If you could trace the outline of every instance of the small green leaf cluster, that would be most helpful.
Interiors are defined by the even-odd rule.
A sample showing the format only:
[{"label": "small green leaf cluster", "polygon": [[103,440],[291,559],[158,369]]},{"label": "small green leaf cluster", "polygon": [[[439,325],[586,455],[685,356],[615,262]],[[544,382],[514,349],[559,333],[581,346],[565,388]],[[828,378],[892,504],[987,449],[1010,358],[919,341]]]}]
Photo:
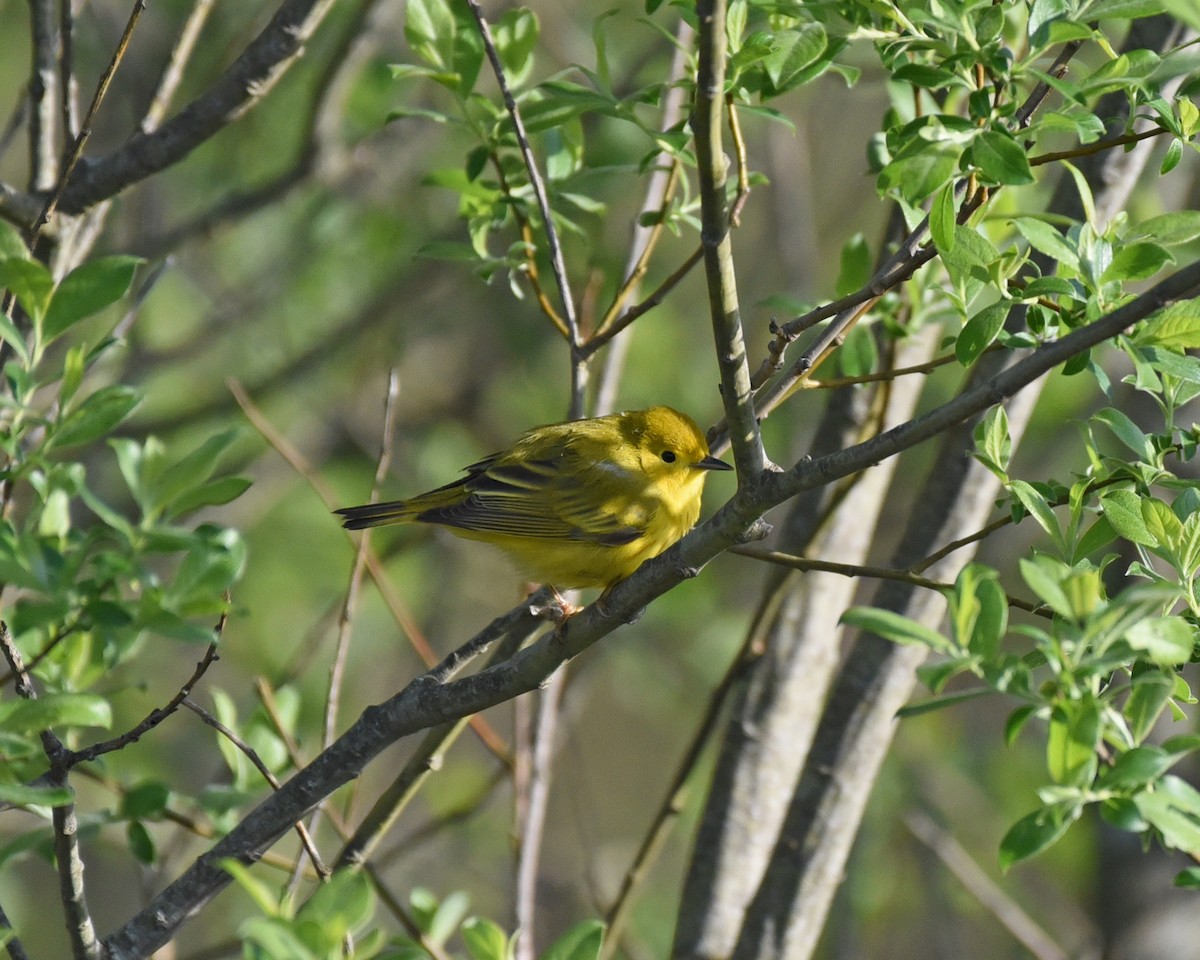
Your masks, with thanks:
[{"label": "small green leaf cluster", "polygon": [[[109,727],[113,721],[104,684],[113,669],[131,658],[150,637],[211,642],[214,624],[226,607],[225,593],[242,572],[245,546],[233,530],[205,522],[192,528],[183,521],[198,508],[229,502],[249,485],[243,478],[216,475],[217,463],[236,435],[220,433],[180,458],[153,437],[142,441],[113,435],[139,406],[142,393],[126,384],[112,383],[108,360],[119,341],[105,311],[119,303],[130,289],[139,260],[114,255],[89,261],[58,280],[29,255],[17,230],[0,222],[0,283],[12,308],[0,320],[4,386],[0,402],[0,490],[0,585],[5,601],[4,621],[35,679],[40,699],[26,702],[11,696],[13,677],[6,677],[0,708],[0,799],[32,803],[26,786],[47,768],[38,732],[51,727],[68,742],[81,727]],[[92,472],[122,477],[130,503],[117,507],[101,496]],[[148,836],[133,838],[138,856],[150,855]],[[107,440],[109,452],[96,451],[96,443]],[[131,824],[145,815],[129,813]]]},{"label": "small green leaf cluster", "polygon": [[[1183,666],[1200,659],[1200,482],[1175,474],[1173,464],[1196,454],[1197,428],[1176,424],[1178,410],[1200,393],[1200,361],[1181,350],[1200,343],[1200,312],[1185,303],[1153,315],[1119,345],[1136,369],[1126,382],[1156,399],[1165,426],[1150,435],[1112,406],[1098,411],[1081,429],[1089,470],[1069,484],[1025,481],[1010,474],[1011,443],[1003,407],[994,408],[976,429],[976,458],[1005,484],[1011,520],[1033,520],[1042,536],[1037,548],[1018,562],[1023,587],[1036,598],[1037,622],[1009,625],[1010,604],[997,571],[974,563],[965,567],[947,591],[948,628],[944,633],[885,610],[857,609],[846,613],[845,621],[898,643],[924,645],[939,656],[920,673],[935,697],[906,709],[910,715],[986,694],[1003,694],[1017,701],[1005,729],[1010,743],[1024,729],[1036,728],[1044,738],[1048,784],[1038,791],[1040,805],[1012,827],[1001,843],[1001,862],[1005,867],[1048,848],[1092,805],[1111,823],[1195,855],[1200,854],[1200,794],[1169,771],[1175,763],[1200,749],[1200,737],[1189,733],[1155,742],[1163,718],[1184,719],[1196,699],[1183,675]],[[1137,557],[1121,572],[1133,582],[1118,589],[1110,585],[1121,555]],[[962,673],[974,676],[982,685],[946,693],[947,684]]]},{"label": "small green leaf cluster", "polygon": [[[376,908],[375,895],[368,876],[352,869],[337,870],[299,907],[291,896],[278,897],[273,888],[251,874],[248,867],[231,859],[222,865],[258,908],[259,914],[242,923],[243,956],[248,960],[430,960],[435,950],[439,956],[462,956],[471,960],[513,960],[516,935],[509,935],[493,921],[469,914],[469,898],[464,892],[454,892],[440,900],[424,887],[412,890],[406,912],[420,939],[403,936],[387,937],[379,927],[368,929]],[[570,928],[542,953],[540,960],[598,960],[605,927],[597,921],[584,921]],[[449,943],[457,934],[466,954],[449,953]]]},{"label": "small green leaf cluster", "polygon": [[[870,155],[880,193],[899,199],[919,219],[916,205],[936,194],[944,209],[956,181],[969,174],[977,187],[1023,186],[1036,181],[1028,147],[1066,136],[1082,145],[1097,142],[1106,132],[1104,119],[1094,112],[1099,95],[1117,90],[1130,98],[1128,134],[1139,117],[1152,120],[1171,141],[1161,167],[1164,174],[1178,163],[1185,147],[1198,148],[1193,141],[1200,113],[1187,94],[1168,101],[1155,93],[1165,79],[1179,72],[1178,56],[1161,57],[1147,50],[1117,55],[1093,22],[1099,18],[1127,20],[1162,12],[1160,3],[1107,3],[1035,2],[1027,7],[1025,21],[1005,11],[1021,12],[1021,4],[1010,8],[981,0],[962,0],[953,3],[886,5],[859,30],[872,32],[881,61],[891,74],[894,106],[884,130],[873,142]],[[1111,58],[1079,80],[1060,78],[1043,70],[1043,58],[1065,41],[1096,41]],[[1046,84],[1058,96],[1058,105],[1029,116],[1017,113],[1026,95],[1036,84]]]}]

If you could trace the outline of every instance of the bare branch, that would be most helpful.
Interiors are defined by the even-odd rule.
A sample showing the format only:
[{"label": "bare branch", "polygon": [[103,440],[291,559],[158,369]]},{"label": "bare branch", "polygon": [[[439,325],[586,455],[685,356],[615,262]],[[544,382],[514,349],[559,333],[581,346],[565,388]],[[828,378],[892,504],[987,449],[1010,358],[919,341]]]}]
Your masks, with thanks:
[{"label": "bare branch", "polygon": [[994,881],[987,874],[954,837],[923,811],[916,811],[905,817],[905,824],[911,833],[930,849],[970,894],[1002,924],[1009,933],[1029,951],[1036,960],[1067,960],[1071,955],[1056,943],[1052,937],[1039,925]]},{"label": "bare branch", "polygon": [[[252,747],[231,729],[206,710],[186,697],[181,703],[199,717],[202,721],[228,740],[245,756],[274,790],[279,790],[282,784]],[[321,880],[328,880],[331,871],[324,864],[310,834],[304,824],[297,820],[293,825],[308,856]]]},{"label": "bare branch", "polygon": [[59,204],[66,213],[77,213],[180,161],[190,152],[257,104],[304,51],[304,46],[332,7],[334,0],[284,0],[270,22],[214,85],[170,120],[149,134],[138,132],[113,153],[99,159],[84,161],[68,182]]},{"label": "bare branch", "polygon": [[[152,710],[142,721],[125,733],[79,751],[70,751],[65,759],[65,766],[69,768],[84,762],[89,762],[105,754],[119,750],[135,742],[178,710],[195,686],[218,657],[218,645],[215,640],[208,647],[192,674],[175,695],[165,706]],[[223,612],[215,631],[219,638],[223,632],[227,616]]]},{"label": "bare branch", "polygon": [[52,191],[46,200],[41,212],[30,228],[30,236],[36,236],[48,221],[62,200],[68,184],[82,156],[83,150],[92,132],[92,123],[116,72],[125,55],[135,27],[145,7],[145,0],[135,0],[134,4],[122,35],[106,69],[102,75],[78,135],[74,139],[69,153]]},{"label": "bare branch", "polygon": [[[551,264],[559,291],[563,318],[572,352],[571,373],[571,397],[582,398],[586,377],[586,366],[577,353],[582,344],[574,300],[557,231],[553,221],[548,195],[529,141],[519,108],[508,84],[488,22],[477,0],[467,0],[478,27],[487,56],[497,80],[506,109],[512,122],[519,147],[542,219]],[[569,417],[576,418],[583,415],[582,407],[574,405]]]},{"label": "bare branch", "polygon": [[195,46],[213,8],[215,0],[195,0],[194,5],[174,46],[157,88],[141,124],[141,132],[149,134],[159,127],[182,80],[185,69],[193,53]]},{"label": "bare branch", "polygon": [[533,936],[537,914],[539,867],[549,801],[552,766],[560,706],[566,683],[566,664],[554,672],[538,692],[536,722],[531,741],[529,776],[524,793],[523,815],[520,819],[514,897],[515,928],[519,931],[514,950],[516,960],[533,960],[537,955]]}]

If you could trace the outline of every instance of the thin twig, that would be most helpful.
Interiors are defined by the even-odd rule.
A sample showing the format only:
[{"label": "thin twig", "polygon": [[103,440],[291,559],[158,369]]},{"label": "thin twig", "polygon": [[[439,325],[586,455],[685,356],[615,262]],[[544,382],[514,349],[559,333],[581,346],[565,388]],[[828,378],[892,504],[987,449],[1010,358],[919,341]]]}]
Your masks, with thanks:
[{"label": "thin twig", "polygon": [[535,922],[537,915],[539,868],[550,794],[551,775],[560,707],[566,684],[566,664],[549,678],[539,691],[536,727],[533,733],[528,780],[517,852],[516,880],[514,894],[514,913],[518,932],[514,953],[516,960],[533,960],[537,955],[534,939]]},{"label": "thin twig", "polygon": [[[237,403],[250,422],[271,447],[308,483],[330,512],[335,509],[337,498],[329,486],[300,453],[274,426],[258,408],[238,381],[228,378],[226,384]],[[438,656],[392,585],[376,552],[372,550],[367,553],[367,566],[374,582],[390,612],[414,651],[427,666],[438,663]],[[484,717],[472,717],[471,722],[472,729],[487,749],[503,760],[508,752],[503,739]],[[347,531],[347,538],[353,542],[354,535]]]},{"label": "thin twig", "polygon": [[0,939],[7,933],[8,937],[4,944],[10,960],[30,960],[29,956],[25,950],[12,924],[2,906],[0,906]]},{"label": "thin twig", "polygon": [[668,276],[655,290],[642,301],[629,309],[585,343],[581,349],[581,356],[589,357],[612,340],[627,328],[637,319],[662,303],[669,292],[682,281],[691,270],[704,258],[704,246],[698,246],[673,273]]},{"label": "thin twig", "polygon": [[[634,280],[656,246],[669,209],[670,198],[682,175],[682,162],[673,157],[669,173],[657,164],[648,179],[642,209],[659,210],[654,226],[647,227],[640,218],[634,221],[626,271],[629,281]],[[694,39],[694,32],[685,18],[679,17],[676,28],[674,53],[665,85],[659,128],[663,130],[675,129],[682,121],[687,104],[687,85],[683,82],[691,68],[690,52]],[[631,341],[631,335],[625,332],[636,315],[624,318],[620,329],[609,334],[604,341],[612,344],[605,354],[596,389],[594,414],[602,415],[616,410],[619,387]],[[617,319],[612,315],[629,299],[639,294],[641,279],[639,275],[635,282],[626,282],[586,346],[594,350],[593,343]],[[666,295],[661,285],[651,298]],[[696,263],[703,254],[697,252]],[[585,350],[582,354],[585,358],[590,354]]]},{"label": "thin twig", "polygon": [[607,930],[598,960],[609,960],[618,949],[622,933],[634,906],[634,895],[646,879],[662,852],[673,827],[682,815],[692,791],[692,778],[706,747],[717,728],[730,694],[752,663],[751,648],[758,638],[752,630],[747,636],[747,640],[709,697],[708,705],[678,765],[673,779],[633,860],[623,876],[619,891],[605,914]]},{"label": "thin twig", "polygon": [[990,878],[956,839],[923,811],[916,811],[905,817],[904,822],[909,831],[934,854],[972,896],[1037,960],[1067,960],[1072,955],[1065,950],[1038,924],[994,881]]},{"label": "thin twig", "polygon": [[[736,545],[730,548],[730,552],[777,565],[803,571],[815,571],[831,573],[853,578],[867,578],[893,581],[935,591],[952,591],[955,584],[924,578],[910,571],[876,566],[841,563],[798,556],[771,550],[764,550],[746,546]],[[1007,594],[1008,605],[1048,619],[1053,617],[1053,611],[1044,604],[1037,604]]]},{"label": "thin twig", "polygon": [[64,194],[68,184],[92,131],[92,123],[116,72],[125,55],[134,30],[145,7],[145,0],[135,0],[124,30],[111,59],[100,79],[88,110],[83,119],[81,128],[73,143],[53,190],[47,198],[41,213],[31,226],[29,236],[35,237],[53,214]]},{"label": "thin twig", "polygon": [[[184,698],[182,704],[229,741],[245,756],[274,790],[278,791],[281,787],[281,783],[253,748],[231,729],[202,707],[188,698]],[[331,872],[323,862],[310,834],[302,822],[296,821],[293,826],[315,870],[322,881],[328,880]]]},{"label": "thin twig", "polygon": [[[322,745],[326,748],[336,737],[337,718],[342,684],[354,617],[370,544],[369,531],[360,538],[339,618],[334,658],[331,664]],[[374,501],[390,467],[392,456],[397,404],[399,393],[399,371],[393,367],[389,375],[385,399],[381,447],[373,482],[370,500]]]},{"label": "thin twig", "polygon": [[187,65],[190,60],[200,35],[215,4],[215,0],[196,0],[186,20],[161,76],[153,97],[140,126],[143,133],[150,133],[160,126],[181,82]]},{"label": "thin twig", "polygon": [[577,318],[560,242],[553,220],[545,184],[538,168],[519,108],[509,86],[488,22],[477,0],[467,0],[476,23],[510,119],[543,222],[551,264],[559,290],[563,314],[572,348],[577,349],[581,344]]},{"label": "thin twig", "polygon": [[[209,646],[190,677],[166,705],[154,709],[134,727],[119,736],[101,742],[79,751],[70,751],[65,761],[68,768],[84,762],[89,762],[105,754],[119,750],[135,742],[178,710],[195,686],[218,657],[218,644],[215,640]],[[222,614],[215,631],[219,639],[226,625],[226,613]]]},{"label": "thin twig", "polygon": [[1156,127],[1148,130],[1095,141],[1068,150],[1049,152],[1030,157],[1029,162],[1031,167],[1064,160],[1070,160],[1080,157],[1094,155],[1116,147],[1137,143],[1143,140],[1170,133],[1166,128]]}]

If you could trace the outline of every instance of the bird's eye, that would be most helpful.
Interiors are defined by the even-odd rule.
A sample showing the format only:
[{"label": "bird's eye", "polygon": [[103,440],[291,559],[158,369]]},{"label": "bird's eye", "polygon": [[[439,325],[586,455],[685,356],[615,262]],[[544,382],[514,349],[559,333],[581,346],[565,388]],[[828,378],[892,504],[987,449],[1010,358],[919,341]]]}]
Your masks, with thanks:
[{"label": "bird's eye", "polygon": [[667,463],[674,463],[676,460],[676,454],[670,450],[666,450],[661,453],[661,459]]}]

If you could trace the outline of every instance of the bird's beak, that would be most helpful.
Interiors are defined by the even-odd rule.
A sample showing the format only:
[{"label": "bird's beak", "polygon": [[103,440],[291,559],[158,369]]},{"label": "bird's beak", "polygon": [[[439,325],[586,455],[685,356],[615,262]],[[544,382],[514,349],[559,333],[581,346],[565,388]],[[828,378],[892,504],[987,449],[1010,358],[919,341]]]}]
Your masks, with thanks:
[{"label": "bird's beak", "polygon": [[710,455],[695,464],[696,469],[725,471],[734,469],[731,465],[722,460]]}]

